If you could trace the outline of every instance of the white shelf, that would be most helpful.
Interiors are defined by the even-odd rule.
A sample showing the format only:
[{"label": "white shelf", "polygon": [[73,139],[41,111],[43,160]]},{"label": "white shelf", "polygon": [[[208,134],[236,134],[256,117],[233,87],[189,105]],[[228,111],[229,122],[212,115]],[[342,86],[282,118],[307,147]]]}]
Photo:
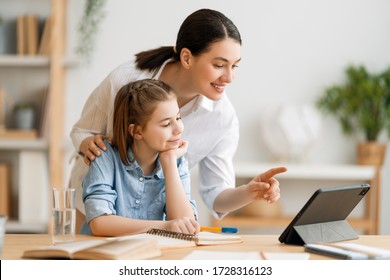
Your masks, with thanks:
[{"label": "white shelf", "polygon": [[47,150],[48,148],[48,141],[45,139],[27,139],[29,140],[21,139],[0,139],[0,150]]},{"label": "white shelf", "polygon": [[0,55],[0,66],[5,66],[26,67],[48,67],[50,61],[48,56],[35,56],[9,55]]},{"label": "white shelf", "polygon": [[15,232],[20,233],[31,233],[29,232],[38,233],[46,233],[49,226],[45,223],[22,223],[15,220],[10,220],[6,222],[6,232],[9,233]]},{"label": "white shelf", "polygon": [[[49,67],[50,65],[50,57],[48,56],[34,55],[0,55],[0,67]],[[69,68],[72,67],[76,67],[79,63],[77,59],[75,58],[65,58],[62,62],[64,66]]]},{"label": "white shelf", "polygon": [[347,164],[334,164],[330,165],[320,164],[294,164],[251,162],[234,162],[236,177],[248,178],[252,178],[265,171],[271,168],[282,166],[289,168],[287,172],[279,174],[276,177],[280,179],[284,179],[325,180],[347,180],[356,181],[360,180],[364,181],[372,179],[375,175],[376,170],[374,166],[367,166]]}]

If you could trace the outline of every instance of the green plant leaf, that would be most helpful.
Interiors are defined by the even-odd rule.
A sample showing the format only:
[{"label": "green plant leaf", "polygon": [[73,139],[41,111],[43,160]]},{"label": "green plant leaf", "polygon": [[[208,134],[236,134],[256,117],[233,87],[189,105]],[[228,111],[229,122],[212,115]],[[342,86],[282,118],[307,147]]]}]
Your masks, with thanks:
[{"label": "green plant leaf", "polygon": [[331,86],[325,89],[324,94],[317,99],[316,104],[318,108],[326,114],[334,115],[339,122],[344,133],[349,135],[356,131],[362,131],[368,141],[376,141],[383,130],[386,130],[390,139],[390,68],[379,74],[369,73],[364,66],[356,66],[350,65],[345,69],[346,79],[344,84]]},{"label": "green plant leaf", "polygon": [[76,48],[76,53],[82,57],[89,64],[91,57],[95,44],[96,35],[99,29],[99,26],[105,16],[103,8],[105,4],[106,0],[87,0],[85,3],[84,12],[82,17],[79,23],[78,29],[78,33],[79,37],[78,40],[78,44]]}]

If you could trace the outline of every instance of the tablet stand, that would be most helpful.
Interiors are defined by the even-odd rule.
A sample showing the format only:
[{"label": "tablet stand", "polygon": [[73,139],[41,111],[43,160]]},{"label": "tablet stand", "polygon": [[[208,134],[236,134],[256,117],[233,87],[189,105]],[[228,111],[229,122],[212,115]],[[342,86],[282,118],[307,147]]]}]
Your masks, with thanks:
[{"label": "tablet stand", "polygon": [[355,239],[359,237],[346,220],[339,220],[341,221],[336,221],[294,226],[288,235],[285,242],[287,244],[302,245],[310,243],[323,242],[336,242]]}]

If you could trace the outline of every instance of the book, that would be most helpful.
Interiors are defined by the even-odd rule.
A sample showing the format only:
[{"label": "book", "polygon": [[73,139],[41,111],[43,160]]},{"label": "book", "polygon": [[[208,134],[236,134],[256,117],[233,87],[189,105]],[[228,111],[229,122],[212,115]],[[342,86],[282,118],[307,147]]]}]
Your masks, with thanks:
[{"label": "book", "polygon": [[0,162],[0,215],[10,216],[11,204],[11,195],[10,176],[10,165],[6,164]]},{"label": "book", "polygon": [[16,26],[17,50],[17,54],[20,55],[25,55],[27,52],[26,39],[25,20],[25,16],[23,15],[21,15],[17,17],[16,22]]},{"label": "book", "polygon": [[356,260],[383,259],[390,259],[390,250],[364,245],[357,244],[353,243],[341,243],[337,244],[333,243],[313,243],[311,244],[305,244],[304,247],[306,252],[314,253],[332,257],[342,259]]},{"label": "book", "polygon": [[132,239],[110,238],[103,239],[95,239],[91,240],[70,242],[33,248],[24,251],[23,258],[54,259],[74,259],[97,260],[119,260],[142,259],[150,259],[161,256],[161,252],[157,245],[156,241],[149,239]]},{"label": "book", "polygon": [[39,33],[39,21],[37,16],[32,14],[27,14],[25,15],[19,15],[16,20],[16,27],[17,49],[17,55],[35,55],[38,53]]},{"label": "book", "polygon": [[40,138],[47,139],[49,138],[49,132],[50,124],[49,126],[50,118],[50,105],[51,91],[50,85],[49,85],[44,92],[42,99],[42,101],[40,111],[40,115],[38,127],[39,135]]},{"label": "book", "polygon": [[156,240],[160,249],[169,249],[185,247],[205,246],[212,245],[219,245],[226,244],[239,243],[243,242],[241,236],[234,234],[229,234],[206,232],[200,232],[196,235],[192,234],[188,234],[158,229],[151,229],[146,232],[147,233],[132,235],[121,237],[123,239],[129,239],[138,238],[150,240]]},{"label": "book", "polygon": [[24,20],[25,28],[26,48],[27,46],[26,54],[29,55],[35,55],[37,54],[38,44],[38,35],[39,30],[38,19],[36,15],[29,14],[27,15],[26,15]]},{"label": "book", "polygon": [[39,45],[38,52],[39,55],[49,55],[51,52],[51,41],[52,23],[52,19],[49,15],[49,17],[47,17],[45,21],[41,38]]}]

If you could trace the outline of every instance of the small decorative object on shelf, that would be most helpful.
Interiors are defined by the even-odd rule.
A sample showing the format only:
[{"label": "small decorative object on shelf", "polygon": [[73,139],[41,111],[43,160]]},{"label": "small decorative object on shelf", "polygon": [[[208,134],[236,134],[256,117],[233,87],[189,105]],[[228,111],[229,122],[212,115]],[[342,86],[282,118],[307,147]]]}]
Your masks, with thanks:
[{"label": "small decorative object on shelf", "polygon": [[293,105],[295,104],[284,104],[267,115],[262,122],[262,136],[266,145],[273,155],[272,161],[283,162],[289,162],[302,163],[308,160],[309,153],[311,149],[315,144],[319,136],[321,125],[319,113],[314,106],[307,104]]},{"label": "small decorative object on shelf", "polygon": [[14,109],[14,118],[15,124],[14,124],[17,129],[26,130],[30,130],[34,128],[35,118],[35,107],[32,103],[26,102],[21,102],[23,103],[19,103],[15,104]]}]

